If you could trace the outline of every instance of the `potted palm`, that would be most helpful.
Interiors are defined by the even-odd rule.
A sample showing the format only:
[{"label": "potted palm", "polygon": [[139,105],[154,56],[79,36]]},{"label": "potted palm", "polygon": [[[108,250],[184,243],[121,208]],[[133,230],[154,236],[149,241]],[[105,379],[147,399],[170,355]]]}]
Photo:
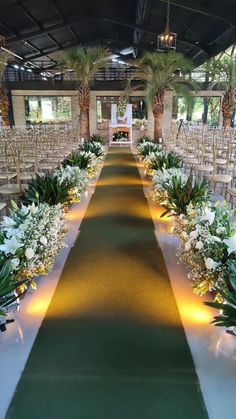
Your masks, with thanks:
[{"label": "potted palm", "polygon": [[101,47],[89,48],[81,46],[69,49],[63,52],[58,55],[59,66],[68,69],[72,69],[76,73],[77,79],[77,88],[80,111],[80,138],[88,139],[90,135],[89,120],[90,94],[90,88],[94,81],[97,71],[101,68],[105,68],[107,65],[107,61],[110,55],[110,51],[106,48]]},{"label": "potted palm", "polygon": [[154,141],[158,141],[162,136],[161,122],[164,109],[164,97],[167,90],[170,90],[181,96],[188,97],[190,88],[193,87],[193,83],[190,77],[180,75],[180,70],[184,73],[189,73],[192,69],[192,63],[180,53],[172,52],[147,52],[144,53],[143,57],[135,61],[134,66],[138,69],[134,73],[132,77],[141,79],[143,81],[146,93],[147,102],[151,105],[154,118]]}]

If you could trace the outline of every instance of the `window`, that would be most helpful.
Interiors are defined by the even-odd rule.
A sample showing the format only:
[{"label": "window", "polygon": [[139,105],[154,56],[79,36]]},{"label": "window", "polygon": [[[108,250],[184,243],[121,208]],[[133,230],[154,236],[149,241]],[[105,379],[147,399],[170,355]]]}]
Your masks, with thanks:
[{"label": "window", "polygon": [[[97,96],[96,101],[97,126],[98,129],[108,129],[111,118],[111,104],[117,104],[120,98],[119,96]],[[129,98],[129,103],[133,104],[132,105],[133,123],[134,128],[138,128],[139,129],[142,124],[147,125],[147,108],[143,97],[133,97],[133,96]]]},{"label": "window", "polygon": [[221,100],[220,96],[211,96],[207,97],[199,96],[190,97],[189,101],[187,101],[181,97],[173,97],[173,118],[178,119],[182,119],[196,123],[207,123],[208,125],[217,126],[219,123]]},{"label": "window", "polygon": [[45,123],[65,123],[71,121],[71,101],[70,97],[60,96],[25,96],[25,107],[26,123],[32,124]]}]

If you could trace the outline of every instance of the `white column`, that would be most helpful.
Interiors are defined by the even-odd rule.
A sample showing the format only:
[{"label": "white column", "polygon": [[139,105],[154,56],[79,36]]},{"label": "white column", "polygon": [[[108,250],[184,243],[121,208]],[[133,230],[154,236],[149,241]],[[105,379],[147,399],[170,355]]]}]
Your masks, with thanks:
[{"label": "white column", "polygon": [[76,94],[75,96],[71,96],[71,120],[72,126],[74,130],[79,130],[79,107],[78,98]]},{"label": "white column", "polygon": [[16,96],[12,95],[12,102],[13,108],[14,122],[15,126],[21,127],[26,125],[25,111],[25,107],[24,96],[22,95],[18,95]]}]

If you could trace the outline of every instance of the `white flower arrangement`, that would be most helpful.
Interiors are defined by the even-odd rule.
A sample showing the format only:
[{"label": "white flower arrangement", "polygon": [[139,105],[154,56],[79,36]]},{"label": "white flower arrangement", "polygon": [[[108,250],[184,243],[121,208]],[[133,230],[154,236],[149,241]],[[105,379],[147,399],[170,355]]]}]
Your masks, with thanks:
[{"label": "white flower arrangement", "polygon": [[[145,156],[151,153],[161,152],[161,148],[160,145],[153,142],[147,141],[145,141],[137,145],[138,153],[138,154],[143,157],[147,157]],[[148,154],[147,152],[148,150]]]},{"label": "white flower arrangement", "polygon": [[203,207],[194,208],[190,205],[187,209],[187,215],[182,215],[176,219],[175,232],[182,242],[178,250],[179,260],[189,267],[189,272],[188,277],[191,281],[194,293],[202,295],[209,291],[216,289],[225,289],[225,279],[227,276],[227,265],[228,255],[236,251],[236,237],[234,233],[236,226],[230,222],[231,212],[228,208],[226,202],[214,202],[216,203],[206,202]]},{"label": "white flower arrangement", "polygon": [[59,178],[60,183],[61,183],[65,182],[71,186],[71,188],[69,192],[69,199],[71,203],[74,202],[79,202],[83,193],[87,190],[89,185],[89,181],[88,172],[85,170],[83,170],[76,166],[70,166],[68,165],[64,167],[61,167],[54,172],[54,175]]},{"label": "white flower arrangement", "polygon": [[32,205],[19,207],[13,202],[13,209],[11,212],[11,217],[4,217],[0,224],[0,256],[11,260],[14,274],[19,280],[27,278],[32,278],[38,275],[47,274],[53,266],[54,260],[58,253],[64,246],[64,237],[67,230],[63,207],[59,204],[55,206],[50,206],[47,204],[39,204],[39,206]]},{"label": "white flower arrangement", "polygon": [[156,171],[152,169],[152,164],[157,158],[157,157],[165,155],[161,149],[160,150],[152,152],[151,152],[144,158],[143,163],[144,166],[147,173],[148,174],[151,176],[153,176],[154,175]]},{"label": "white flower arrangement", "polygon": [[152,185],[151,196],[153,200],[161,205],[165,205],[167,202],[167,192],[164,188],[163,186],[164,184],[171,185],[172,180],[173,176],[180,178],[184,186],[187,180],[187,175],[183,173],[182,169],[178,168],[171,168],[169,169],[165,169],[159,170],[154,173],[152,181],[153,183]]},{"label": "white flower arrangement", "polygon": [[89,151],[79,151],[79,153],[80,155],[85,157],[85,158],[89,157],[90,160],[86,169],[88,177],[91,179],[96,175],[97,169],[98,166],[101,160],[102,159],[97,158],[95,154]]}]

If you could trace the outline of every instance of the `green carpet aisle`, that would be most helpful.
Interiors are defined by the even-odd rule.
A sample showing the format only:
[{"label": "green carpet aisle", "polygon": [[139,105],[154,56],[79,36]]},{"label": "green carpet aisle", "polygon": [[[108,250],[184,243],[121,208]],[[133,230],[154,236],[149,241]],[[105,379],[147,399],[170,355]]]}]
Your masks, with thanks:
[{"label": "green carpet aisle", "polygon": [[127,148],[111,149],[106,159],[105,166],[81,227],[81,231],[68,259],[45,319],[39,332],[6,418],[25,419],[192,419],[203,419],[207,417],[190,353],[174,299],[164,261],[153,232],[153,225],[146,200],[144,196],[140,177],[133,157]]}]

